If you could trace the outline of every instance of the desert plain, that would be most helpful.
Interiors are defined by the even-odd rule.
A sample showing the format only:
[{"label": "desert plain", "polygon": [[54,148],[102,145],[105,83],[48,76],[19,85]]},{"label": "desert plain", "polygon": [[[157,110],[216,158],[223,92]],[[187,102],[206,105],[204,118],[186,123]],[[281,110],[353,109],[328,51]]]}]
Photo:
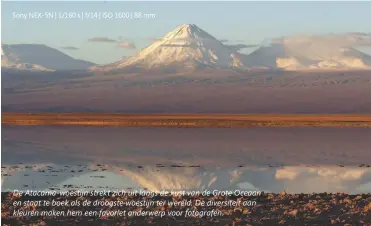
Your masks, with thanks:
[{"label": "desert plain", "polygon": [[232,114],[131,114],[87,113],[7,113],[2,113],[2,124],[7,125],[48,125],[103,126],[141,127],[195,127],[193,128],[211,127],[294,127],[298,126],[303,127],[371,127],[371,115],[293,115],[262,115]]}]

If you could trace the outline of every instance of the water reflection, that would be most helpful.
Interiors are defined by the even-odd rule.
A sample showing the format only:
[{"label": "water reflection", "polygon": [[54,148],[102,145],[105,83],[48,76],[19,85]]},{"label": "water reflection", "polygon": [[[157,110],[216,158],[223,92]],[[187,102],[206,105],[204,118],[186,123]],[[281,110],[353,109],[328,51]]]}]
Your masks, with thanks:
[{"label": "water reflection", "polygon": [[269,192],[279,192],[284,190],[289,193],[337,192],[354,194],[371,192],[371,168],[367,167],[312,166],[313,167],[299,166],[269,167],[249,166],[230,168],[210,168],[185,165],[181,167],[177,165],[148,165],[144,166],[134,165],[113,165],[95,164],[70,166],[64,165],[46,164],[22,165],[2,165],[2,190],[20,190],[35,189],[39,190],[50,189],[55,190],[78,189],[134,189],[145,188],[157,192],[164,190],[192,190],[217,189],[221,190],[230,189],[238,189],[257,190]]},{"label": "water reflection", "polygon": [[2,127],[2,189],[70,189],[74,188],[97,189],[114,189],[147,188],[153,191],[172,190],[233,189],[239,188],[256,189],[264,191],[279,192],[283,190],[294,193],[330,192],[365,193],[371,192],[370,160],[371,130],[366,128],[269,128],[203,129],[131,128],[62,127]]}]

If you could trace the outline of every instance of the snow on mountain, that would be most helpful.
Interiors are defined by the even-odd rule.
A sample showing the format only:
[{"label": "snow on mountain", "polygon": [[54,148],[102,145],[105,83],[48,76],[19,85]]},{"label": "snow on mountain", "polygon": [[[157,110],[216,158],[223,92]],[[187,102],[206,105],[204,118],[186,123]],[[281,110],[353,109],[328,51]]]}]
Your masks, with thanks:
[{"label": "snow on mountain", "polygon": [[81,70],[86,69],[94,65],[93,63],[81,60],[75,59],[53,48],[49,47],[45,45],[35,44],[18,44],[12,45],[2,44],[1,48],[2,56],[2,67],[7,68],[25,70],[45,70],[49,71],[58,70]]},{"label": "snow on mountain", "polygon": [[309,69],[338,69],[342,68],[347,69],[371,69],[371,56],[368,55],[356,49],[356,46],[365,44],[367,45],[371,43],[371,38],[367,36],[363,37],[358,36],[355,34],[337,35],[331,34],[333,35],[313,36],[299,35],[280,38],[272,41],[270,46],[262,46],[254,52],[247,56],[244,63],[250,67],[258,67],[279,68],[288,70]]},{"label": "snow on mountain", "polygon": [[42,65],[24,63],[16,63],[12,61],[10,61],[5,57],[2,56],[2,62],[1,60],[2,68],[11,69],[21,70],[44,71],[53,71],[55,70],[51,69],[41,66]]},{"label": "snow on mountain", "polygon": [[[226,46],[218,40],[194,24],[185,24],[178,27],[174,30],[165,35],[162,39],[143,49],[136,55],[115,63],[101,67],[100,69],[107,70],[126,68],[137,68],[146,69],[163,68],[186,69],[192,69],[208,67],[217,68],[230,68],[242,66],[242,62],[236,58],[236,54],[234,50]],[[94,69],[98,69],[96,66]]]},{"label": "snow on mountain", "polygon": [[[9,52],[5,53],[2,45],[1,52],[1,64],[2,68],[11,69],[22,70],[49,71],[55,71],[37,64],[23,63],[19,60],[17,55],[13,53]],[[5,49],[7,49],[7,47],[5,44]]]},{"label": "snow on mountain", "polygon": [[271,41],[269,45],[262,45],[255,51],[248,55],[242,54],[224,44],[194,24],[183,24],[167,34],[161,39],[155,42],[151,45],[143,49],[136,55],[108,65],[92,67],[91,70],[116,71],[120,71],[125,69],[134,72],[141,69],[158,69],[162,71],[176,72],[191,69],[214,68],[237,68],[241,69],[252,68],[280,69],[289,70],[316,69],[371,69],[371,57],[355,48],[358,46],[371,44],[371,35],[367,35],[360,33],[337,34],[310,36],[306,35],[297,35],[284,37],[277,39]]}]

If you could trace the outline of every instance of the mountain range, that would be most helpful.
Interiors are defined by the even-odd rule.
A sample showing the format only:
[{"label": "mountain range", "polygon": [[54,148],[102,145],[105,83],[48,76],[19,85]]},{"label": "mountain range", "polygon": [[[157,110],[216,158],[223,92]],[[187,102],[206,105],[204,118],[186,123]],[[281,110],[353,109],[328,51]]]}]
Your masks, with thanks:
[{"label": "mountain range", "polygon": [[82,60],[75,59],[67,55],[56,49],[40,44],[18,44],[12,45],[2,44],[1,49],[1,62],[2,68],[23,70],[40,71],[70,70],[85,70],[94,65],[93,63]]},{"label": "mountain range", "polygon": [[140,51],[135,55],[107,65],[95,65],[89,62],[75,59],[57,50],[44,45],[32,44],[2,45],[2,67],[26,70],[88,70],[96,72],[102,71],[112,73],[137,72],[143,70],[157,70],[163,72],[173,73],[185,71],[193,71],[206,68],[223,69],[246,69],[257,68],[291,70],[316,69],[371,69],[371,57],[355,48],[358,45],[371,45],[371,34],[356,33],[321,35],[314,36],[302,35],[289,36],[271,40],[270,45],[261,46],[250,54],[242,54],[235,48],[220,41],[194,24],[184,24],[177,27],[160,39]]},{"label": "mountain range", "polygon": [[292,70],[311,69],[371,69],[371,56],[368,55],[354,48],[357,44],[363,44],[367,45],[371,44],[371,36],[355,33],[336,35],[309,36],[305,35],[290,36],[272,40],[268,46],[261,46],[255,51],[248,55],[242,54],[230,46],[223,43],[211,35],[194,24],[183,24],[167,34],[161,39],[155,42],[135,55],[126,59],[107,65],[93,67],[92,70],[110,71],[141,70],[149,70],[158,69],[176,71],[193,70],[203,68],[226,68],[239,69],[258,68]]},{"label": "mountain range", "polygon": [[354,46],[361,45],[371,45],[371,35],[361,35],[350,33],[349,34],[335,35],[334,34],[318,36],[299,35],[279,38],[272,41],[269,46],[262,46],[256,51],[247,56],[246,61],[248,66],[257,66],[275,68],[273,67],[289,70],[312,69],[334,69],[338,68],[353,69],[371,69],[371,56],[368,55],[354,48]]}]

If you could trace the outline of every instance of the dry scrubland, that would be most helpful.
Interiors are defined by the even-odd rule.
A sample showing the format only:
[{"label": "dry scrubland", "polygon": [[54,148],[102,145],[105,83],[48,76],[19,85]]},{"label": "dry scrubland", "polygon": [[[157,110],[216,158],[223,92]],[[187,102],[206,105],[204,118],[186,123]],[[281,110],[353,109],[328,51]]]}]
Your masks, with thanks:
[{"label": "dry scrubland", "polygon": [[68,125],[91,126],[110,126],[133,127],[139,126],[154,127],[293,127],[297,126],[302,127],[371,127],[371,115],[253,115],[221,114],[154,114],[150,115],[140,114],[133,115],[123,114],[77,113],[2,113],[2,125]]}]

